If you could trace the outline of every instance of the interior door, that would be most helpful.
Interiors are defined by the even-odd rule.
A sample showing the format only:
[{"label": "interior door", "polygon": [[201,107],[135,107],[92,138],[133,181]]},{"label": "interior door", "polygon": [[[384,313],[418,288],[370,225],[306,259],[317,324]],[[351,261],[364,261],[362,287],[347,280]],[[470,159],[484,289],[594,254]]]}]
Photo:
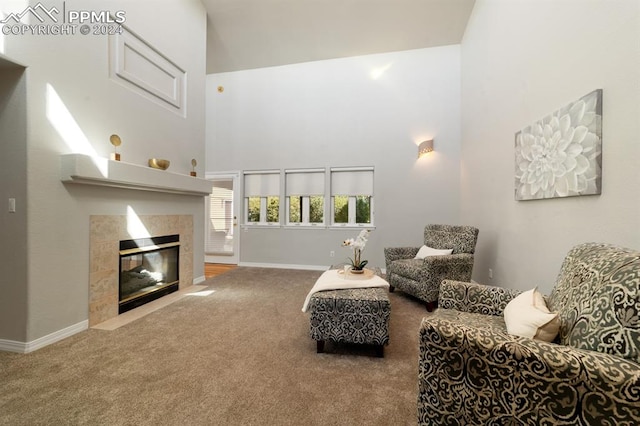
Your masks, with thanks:
[{"label": "interior door", "polygon": [[206,199],[205,252],[205,263],[238,264],[239,258],[238,211],[237,190],[238,174],[227,174],[223,175],[207,174],[206,178],[214,183],[211,195]]}]

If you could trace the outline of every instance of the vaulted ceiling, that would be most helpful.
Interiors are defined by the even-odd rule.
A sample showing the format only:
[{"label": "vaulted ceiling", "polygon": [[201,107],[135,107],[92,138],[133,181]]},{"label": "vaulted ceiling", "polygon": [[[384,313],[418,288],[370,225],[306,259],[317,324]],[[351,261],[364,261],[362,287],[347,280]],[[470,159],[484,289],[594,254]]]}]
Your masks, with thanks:
[{"label": "vaulted ceiling", "polygon": [[207,57],[207,73],[215,73],[345,57],[456,44],[460,43],[475,0],[202,0],[208,12]]}]

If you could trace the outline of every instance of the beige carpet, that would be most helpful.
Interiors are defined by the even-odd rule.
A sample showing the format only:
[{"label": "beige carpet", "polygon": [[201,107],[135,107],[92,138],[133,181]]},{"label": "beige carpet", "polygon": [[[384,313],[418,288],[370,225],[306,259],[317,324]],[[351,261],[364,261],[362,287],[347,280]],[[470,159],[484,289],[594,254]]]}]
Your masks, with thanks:
[{"label": "beige carpet", "polygon": [[375,358],[373,348],[354,345],[342,346],[327,344],[326,354],[316,354],[316,343],[308,337],[308,315],[301,312],[304,298],[321,272],[241,267],[206,281],[200,296],[186,296],[174,303],[113,331],[91,329],[29,354],[0,353],[0,424],[7,425],[407,425],[416,424],[417,363],[419,322],[426,313],[424,306],[399,292],[391,293],[390,345],[385,348],[385,358]]}]

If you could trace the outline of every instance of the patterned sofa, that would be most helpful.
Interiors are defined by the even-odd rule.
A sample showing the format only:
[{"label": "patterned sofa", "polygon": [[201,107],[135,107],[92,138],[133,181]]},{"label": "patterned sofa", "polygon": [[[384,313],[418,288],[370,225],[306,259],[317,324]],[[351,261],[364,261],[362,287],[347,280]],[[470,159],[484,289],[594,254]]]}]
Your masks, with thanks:
[{"label": "patterned sofa", "polygon": [[420,330],[418,424],[441,425],[640,425],[640,252],[604,244],[587,243],[574,247],[565,258],[554,289],[547,299],[547,305],[552,312],[557,312],[560,319],[560,333],[553,344],[507,334],[502,314],[507,303],[517,295],[516,291],[476,284],[448,281],[443,282],[440,293],[440,309],[423,319]]},{"label": "patterned sofa", "polygon": [[421,259],[414,259],[420,248],[416,247],[402,247],[384,248],[386,267],[386,278],[390,285],[390,292],[397,288],[425,302],[429,312],[437,305],[440,283],[445,279],[466,281],[471,279],[474,260],[474,253],[478,235],[478,229],[470,226],[460,226],[432,224],[426,226],[424,230],[424,245],[434,249],[454,249],[451,255],[432,256]]}]

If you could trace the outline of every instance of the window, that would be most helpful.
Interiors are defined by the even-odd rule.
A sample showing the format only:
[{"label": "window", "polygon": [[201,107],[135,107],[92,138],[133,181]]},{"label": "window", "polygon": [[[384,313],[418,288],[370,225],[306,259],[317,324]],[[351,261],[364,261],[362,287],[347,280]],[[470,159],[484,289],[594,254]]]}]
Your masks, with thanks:
[{"label": "window", "polygon": [[314,226],[324,224],[324,202],[325,180],[325,169],[303,169],[301,170],[285,170],[285,182],[287,221],[287,225],[303,225]]},{"label": "window", "polygon": [[244,172],[245,223],[249,224],[268,225],[275,225],[279,224],[280,196],[280,171],[262,171],[260,172]]},{"label": "window", "polygon": [[[339,227],[346,226],[374,226],[374,202],[373,191],[374,167],[337,167],[335,168],[301,169],[284,169],[284,184],[281,182],[281,170],[259,171],[244,171],[244,223],[250,225],[274,226],[281,224],[281,199],[283,220],[287,226],[323,226],[328,224]],[[326,187],[330,182],[330,189]]]},{"label": "window", "polygon": [[373,225],[373,167],[361,167],[357,168],[331,168],[331,182],[332,224],[338,226],[354,226]]}]

